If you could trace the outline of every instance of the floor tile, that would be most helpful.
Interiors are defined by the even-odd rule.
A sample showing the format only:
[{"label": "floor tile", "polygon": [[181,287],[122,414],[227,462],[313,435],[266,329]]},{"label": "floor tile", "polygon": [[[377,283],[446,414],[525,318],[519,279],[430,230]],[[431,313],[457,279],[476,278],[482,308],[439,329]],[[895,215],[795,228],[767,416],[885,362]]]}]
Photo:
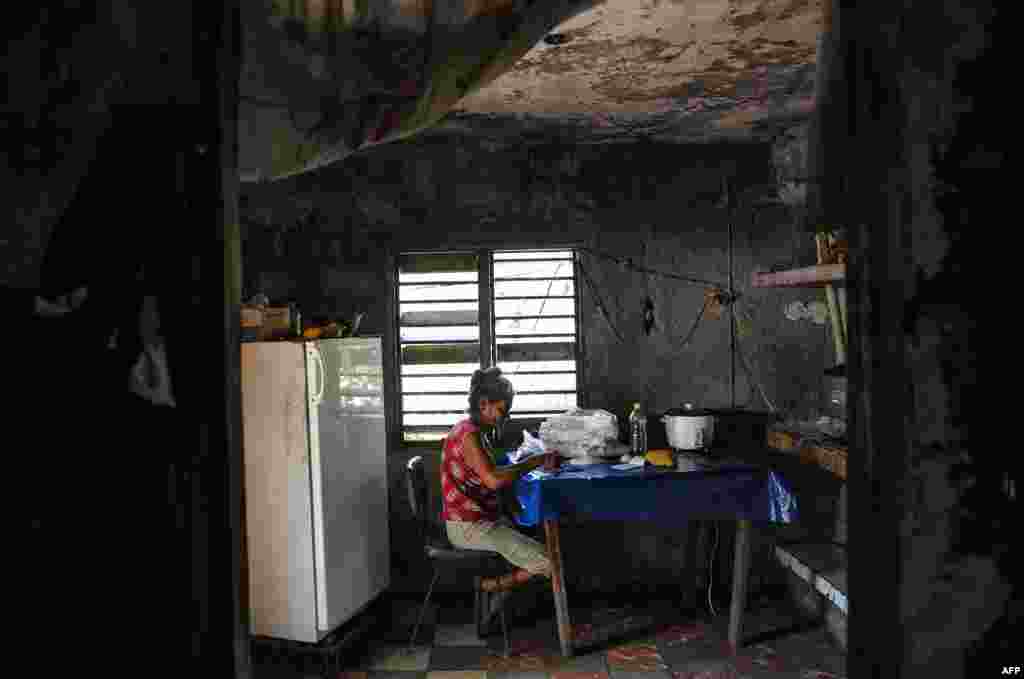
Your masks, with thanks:
[{"label": "floor tile", "polygon": [[617,669],[613,667],[611,670],[611,679],[670,679],[670,675],[667,668],[662,670],[650,671],[637,671]]},{"label": "floor tile", "polygon": [[609,674],[605,671],[586,672],[576,671],[558,671],[551,674],[551,679],[609,679]]},{"label": "floor tile", "polygon": [[437,646],[487,646],[487,639],[478,637],[476,625],[471,623],[458,625],[454,624],[446,625],[441,625],[437,627],[434,635],[434,644]]},{"label": "floor tile", "polygon": [[487,675],[487,679],[550,679],[550,675],[546,672],[540,671],[513,671],[506,672],[488,671]]},{"label": "floor tile", "polygon": [[755,669],[767,670],[776,673],[795,673],[798,668],[793,662],[782,653],[779,653],[774,646],[766,644],[759,644],[752,647],[743,649],[741,656],[751,658]]},{"label": "floor tile", "polygon": [[493,655],[487,658],[486,668],[489,676],[493,675],[530,674],[547,674],[550,664],[544,656],[530,654],[524,654],[505,658],[499,655]]},{"label": "floor tile", "polygon": [[431,654],[429,667],[431,671],[477,670],[486,669],[486,660],[491,654],[488,648],[480,646],[435,646]]},{"label": "floor tile", "polygon": [[607,658],[609,667],[614,677],[616,670],[627,672],[659,672],[668,668],[657,647],[656,643],[650,642],[646,643],[631,643],[615,646],[607,651]]},{"label": "floor tile", "polygon": [[[377,633],[372,641],[381,644],[409,644],[415,627],[415,622],[408,624],[396,625]],[[415,645],[428,646],[435,644],[436,628],[432,623],[423,623],[416,631]]]},{"label": "floor tile", "polygon": [[467,624],[473,622],[475,613],[474,608],[471,602],[458,602],[447,602],[438,608],[437,619],[438,624]]},{"label": "floor tile", "polygon": [[774,649],[777,654],[786,658],[790,666],[811,674],[815,671],[828,673],[838,676],[845,674],[845,655],[833,643],[824,629],[786,637],[773,642]]},{"label": "floor tile", "polygon": [[411,652],[407,652],[407,647],[402,645],[386,644],[371,648],[363,662],[363,669],[382,671],[427,671],[432,653],[431,647],[419,646],[414,646]]},{"label": "floor tile", "polygon": [[599,673],[607,675],[608,669],[608,665],[605,652],[601,651],[579,655],[575,655],[570,658],[563,658],[559,664],[557,670],[560,673],[565,673],[569,674],[576,673],[588,674]]},{"label": "floor tile", "polygon": [[[412,600],[396,600],[390,603],[387,613],[392,624],[399,625],[414,625],[421,614],[422,601]],[[439,611],[438,605],[431,600],[423,610],[423,623],[437,623]]]},{"label": "floor tile", "polygon": [[426,674],[426,679],[488,679],[488,672],[479,670],[462,670],[460,671],[431,671]]},{"label": "floor tile", "polygon": [[712,631],[704,624],[700,622],[693,622],[663,627],[657,630],[655,634],[660,651],[666,648],[679,646],[706,638]]}]

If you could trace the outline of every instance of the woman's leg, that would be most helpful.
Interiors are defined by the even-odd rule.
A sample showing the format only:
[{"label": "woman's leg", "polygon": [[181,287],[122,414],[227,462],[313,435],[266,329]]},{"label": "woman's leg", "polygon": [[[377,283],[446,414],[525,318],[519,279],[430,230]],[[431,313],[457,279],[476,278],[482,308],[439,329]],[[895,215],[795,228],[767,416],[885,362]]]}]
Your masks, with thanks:
[{"label": "woman's leg", "polygon": [[446,522],[449,539],[458,548],[496,551],[512,564],[519,568],[511,577],[517,585],[535,576],[550,577],[551,563],[543,544],[518,531],[505,519],[497,522]]}]

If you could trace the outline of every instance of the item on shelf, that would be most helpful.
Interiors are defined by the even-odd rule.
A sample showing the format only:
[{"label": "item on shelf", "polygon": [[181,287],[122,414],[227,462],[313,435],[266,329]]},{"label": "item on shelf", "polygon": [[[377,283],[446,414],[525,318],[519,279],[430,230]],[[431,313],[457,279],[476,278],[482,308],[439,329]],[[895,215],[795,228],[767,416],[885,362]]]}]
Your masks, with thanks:
[{"label": "item on shelf", "polygon": [[306,339],[323,339],[341,337],[345,336],[343,329],[337,322],[321,322],[307,327],[303,330],[302,337]]},{"label": "item on shelf", "polygon": [[645,456],[646,461],[655,466],[668,467],[675,467],[675,462],[673,458],[673,453],[671,449],[654,449],[647,452]]},{"label": "item on shelf", "polygon": [[264,308],[263,335],[264,339],[281,339],[289,337],[293,330],[293,308],[290,306],[269,306]]},{"label": "item on shelf", "polygon": [[801,433],[781,427],[772,427],[768,429],[766,442],[769,447],[780,451],[787,452],[795,450],[799,448],[801,443]]},{"label": "item on shelf", "polygon": [[845,480],[847,476],[847,448],[843,446],[831,445],[823,443],[810,442],[803,445],[799,450],[799,455],[802,460],[816,464],[828,470],[840,478]]},{"label": "item on shelf", "polygon": [[264,318],[263,308],[249,305],[242,305],[240,312],[240,337],[242,341],[255,341],[262,338]]}]

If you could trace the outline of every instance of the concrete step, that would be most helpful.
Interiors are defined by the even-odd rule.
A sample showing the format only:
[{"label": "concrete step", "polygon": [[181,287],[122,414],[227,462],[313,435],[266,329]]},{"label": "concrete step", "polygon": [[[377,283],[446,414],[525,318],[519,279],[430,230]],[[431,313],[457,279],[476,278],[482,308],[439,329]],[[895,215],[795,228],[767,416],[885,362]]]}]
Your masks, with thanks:
[{"label": "concrete step", "polygon": [[784,543],[776,546],[775,555],[780,564],[802,581],[807,584],[814,600],[808,601],[805,595],[796,603],[810,614],[823,616],[833,639],[841,648],[846,649],[846,623],[848,612],[846,546],[831,542]]}]

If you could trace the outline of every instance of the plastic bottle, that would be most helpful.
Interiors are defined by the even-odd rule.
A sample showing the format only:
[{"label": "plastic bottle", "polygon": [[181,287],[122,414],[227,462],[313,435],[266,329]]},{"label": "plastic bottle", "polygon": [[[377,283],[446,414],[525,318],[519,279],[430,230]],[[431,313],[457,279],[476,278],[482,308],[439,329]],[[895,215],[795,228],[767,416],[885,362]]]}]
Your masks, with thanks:
[{"label": "plastic bottle", "polygon": [[641,409],[640,403],[634,403],[632,411],[629,416],[631,453],[635,456],[644,456],[647,452],[646,416]]}]

